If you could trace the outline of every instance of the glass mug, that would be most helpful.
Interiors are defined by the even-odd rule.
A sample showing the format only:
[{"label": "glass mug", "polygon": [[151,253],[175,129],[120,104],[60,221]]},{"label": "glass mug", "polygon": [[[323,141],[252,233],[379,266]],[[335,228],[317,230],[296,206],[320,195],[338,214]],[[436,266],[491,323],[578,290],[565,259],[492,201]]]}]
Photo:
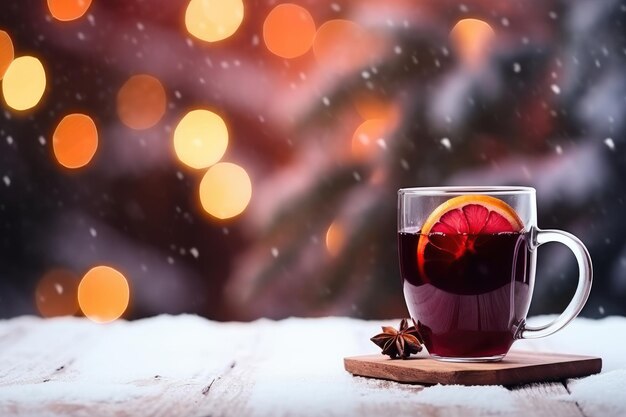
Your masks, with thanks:
[{"label": "glass mug", "polygon": [[[467,362],[498,361],[504,357],[515,340],[545,337],[561,329],[576,317],[582,309],[590,293],[592,282],[592,264],[587,250],[580,240],[569,233],[557,230],[542,230],[537,227],[535,189],[528,187],[436,187],[400,189],[398,193],[398,249],[404,296],[410,315],[418,324],[420,333],[431,356],[440,360]],[[532,297],[535,276],[537,247],[547,242],[559,242],[567,246],[575,255],[579,270],[579,281],[573,298],[562,314],[551,323],[536,327],[528,326],[525,321]]]}]

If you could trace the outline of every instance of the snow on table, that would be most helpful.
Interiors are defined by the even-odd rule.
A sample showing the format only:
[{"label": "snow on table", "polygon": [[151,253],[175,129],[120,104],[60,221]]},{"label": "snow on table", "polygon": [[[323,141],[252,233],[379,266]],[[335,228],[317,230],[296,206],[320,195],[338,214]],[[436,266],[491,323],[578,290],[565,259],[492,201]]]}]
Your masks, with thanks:
[{"label": "snow on table", "polygon": [[377,347],[368,341],[382,323],[343,318],[261,320],[250,323],[219,323],[193,316],[161,316],[132,322],[120,321],[107,325],[99,325],[80,318],[43,319],[23,317],[0,322],[0,416],[208,416],[379,416],[384,415],[469,416],[626,416],[626,318],[612,317],[597,321],[578,319],[562,332],[545,339],[517,342],[515,348],[520,349],[598,355],[604,359],[603,373],[582,379],[563,383],[536,384],[509,389],[503,387],[419,386],[351,376],[343,368],[343,357],[377,352]]}]

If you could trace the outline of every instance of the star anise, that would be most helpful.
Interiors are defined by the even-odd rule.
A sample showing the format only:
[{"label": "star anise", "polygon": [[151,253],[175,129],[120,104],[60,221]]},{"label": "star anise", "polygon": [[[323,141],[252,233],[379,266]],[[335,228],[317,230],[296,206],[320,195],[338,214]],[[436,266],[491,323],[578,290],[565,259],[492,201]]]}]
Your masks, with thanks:
[{"label": "star anise", "polygon": [[370,339],[373,342],[382,349],[382,354],[390,356],[393,359],[399,356],[403,359],[407,358],[412,354],[417,353],[422,350],[423,340],[418,331],[418,324],[411,318],[413,325],[409,327],[407,319],[402,319],[399,331],[390,326],[382,326],[383,333],[378,334]]}]

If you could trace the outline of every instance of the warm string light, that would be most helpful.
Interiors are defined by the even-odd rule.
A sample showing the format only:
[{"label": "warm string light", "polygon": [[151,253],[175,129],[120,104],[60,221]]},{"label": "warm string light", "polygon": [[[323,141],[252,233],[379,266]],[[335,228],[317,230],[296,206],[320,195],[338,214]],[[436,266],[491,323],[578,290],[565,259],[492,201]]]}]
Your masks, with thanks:
[{"label": "warm string light", "polygon": [[93,0],[47,0],[48,9],[54,18],[61,21],[68,21],[75,20],[83,16],[89,8]]},{"label": "warm string light", "polygon": [[228,145],[228,132],[226,124],[220,116],[208,110],[199,109],[188,112],[181,120],[176,127],[174,133],[174,149],[176,154],[180,161],[189,166],[196,169],[201,169],[206,168],[218,162],[224,154]]},{"label": "warm string light", "polygon": [[98,146],[98,134],[96,126],[93,120],[89,116],[82,114],[76,113],[65,116],[59,123],[54,132],[52,142],[54,155],[59,163],[66,168],[74,169],[82,167],[88,164],[94,156]]},{"label": "warm string light", "polygon": [[316,26],[310,13],[304,8],[295,4],[285,3],[277,6],[269,13],[264,22],[263,27],[263,35],[264,41],[268,49],[276,55],[285,58],[294,58],[305,54],[312,46],[316,31]]},{"label": "warm string light", "polygon": [[356,23],[351,21],[340,19],[327,21],[319,27],[315,36],[313,46],[313,51],[318,62],[322,64],[328,69],[332,71],[341,73],[348,72],[359,66],[363,65],[363,61],[368,57],[374,44],[372,36],[362,27]]},{"label": "warm string light", "polygon": [[166,95],[165,90],[161,82],[156,78],[150,75],[144,74],[139,74],[129,78],[120,89],[117,95],[117,112],[121,121],[130,128],[138,130],[147,129],[157,124],[165,113],[166,107]]},{"label": "warm string light", "polygon": [[325,240],[326,247],[328,252],[331,256],[335,256],[339,255],[345,243],[345,233],[344,229],[340,223],[335,220],[328,228],[326,233]]},{"label": "warm string light", "polygon": [[252,186],[250,178],[244,168],[236,164],[225,162],[220,162],[207,170],[201,181],[199,189],[200,202],[205,211],[211,215],[219,219],[228,219],[236,216],[242,213],[248,205],[250,201],[252,193]]},{"label": "warm string light", "polygon": [[0,80],[2,80],[5,72],[13,60],[14,58],[14,50],[12,41],[8,33],[4,31],[0,30]]},{"label": "warm string light", "polygon": [[454,47],[463,63],[468,67],[475,68],[479,67],[486,59],[495,38],[495,33],[492,27],[487,23],[478,19],[469,18],[460,20],[451,30],[450,35]]},{"label": "warm string light", "polygon": [[38,104],[42,97],[46,87],[46,74],[43,66],[40,60],[31,56],[21,56],[13,60],[9,65],[4,74],[4,78],[2,81],[2,89],[4,98],[7,105],[13,109],[21,111],[30,109],[34,107]]},{"label": "warm string light", "polygon": [[40,314],[44,317],[53,317],[77,314],[78,309],[77,291],[79,282],[79,276],[69,270],[61,269],[54,269],[47,272],[38,283],[35,292],[35,303]]},{"label": "warm string light", "polygon": [[185,14],[185,25],[189,33],[201,40],[208,42],[216,42],[227,38],[233,35],[242,23],[244,15],[244,5],[242,0],[191,0],[188,5]]},{"label": "warm string light", "polygon": [[98,323],[106,323],[111,322],[121,317],[128,307],[130,295],[129,283],[122,273],[108,266],[96,266],[87,272],[82,278],[78,287],[78,301],[81,309],[84,315],[91,320]]}]

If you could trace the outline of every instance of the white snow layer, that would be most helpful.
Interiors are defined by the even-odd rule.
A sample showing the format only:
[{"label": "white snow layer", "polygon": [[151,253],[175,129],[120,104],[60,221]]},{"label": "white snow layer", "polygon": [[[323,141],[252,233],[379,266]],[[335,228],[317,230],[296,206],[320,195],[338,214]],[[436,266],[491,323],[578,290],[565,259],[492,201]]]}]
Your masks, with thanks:
[{"label": "white snow layer", "polygon": [[[379,352],[378,348],[368,340],[384,323],[342,318],[305,319],[295,318],[280,321],[260,320],[250,323],[219,323],[193,316],[162,316],[130,322],[120,321],[101,326],[79,318],[41,319],[30,316],[0,322],[0,415],[87,415],[97,409],[97,415],[114,415],[124,408],[149,402],[190,403],[189,409],[176,408],[178,415],[230,414],[223,409],[215,411],[215,405],[228,400],[214,397],[234,391],[228,387],[219,388],[233,371],[242,382],[231,398],[246,403],[245,415],[370,415],[374,409],[382,413],[391,407],[401,415],[418,415],[421,408],[432,413],[438,407],[475,409],[477,413],[516,415],[528,407],[528,399],[519,393],[499,386],[484,387],[440,386],[424,387],[350,376],[343,368],[343,357]],[[567,383],[571,393],[549,401],[576,401],[588,415],[626,416],[626,317],[610,317],[600,320],[577,319],[563,331],[544,339],[516,342],[516,349],[597,355],[603,358],[603,373]],[[540,317],[531,321],[537,323],[554,317]],[[146,408],[142,413],[148,415],[157,412]],[[398,325],[396,320],[384,324]]]}]

